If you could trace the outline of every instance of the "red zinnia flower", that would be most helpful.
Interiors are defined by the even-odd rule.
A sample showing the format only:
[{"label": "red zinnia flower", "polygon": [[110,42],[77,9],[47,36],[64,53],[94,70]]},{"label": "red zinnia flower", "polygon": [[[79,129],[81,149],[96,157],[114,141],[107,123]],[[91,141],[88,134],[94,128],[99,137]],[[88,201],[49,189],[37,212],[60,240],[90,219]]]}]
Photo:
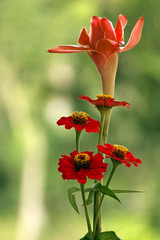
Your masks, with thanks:
[{"label": "red zinnia flower", "polygon": [[74,127],[77,131],[81,132],[84,128],[86,131],[87,132],[98,132],[99,134],[99,130],[100,122],[93,119],[89,117],[89,115],[84,112],[80,112],[76,111],[77,112],[72,113],[72,115],[67,117],[61,117],[57,122],[58,126],[65,125],[66,130],[67,129],[70,129]]},{"label": "red zinnia flower", "polygon": [[106,172],[107,166],[107,164],[103,162],[103,158],[101,154],[99,153],[98,153],[93,156],[93,152],[91,152],[87,151],[79,153],[78,151],[75,151],[71,153],[70,152],[70,156],[62,155],[62,158],[59,159],[59,166],[58,171],[62,173],[62,175],[63,179],[72,180],[77,179],[78,182],[84,184],[86,183],[86,177],[87,177],[91,179],[95,179],[99,180],[104,177],[103,176],[102,172]]},{"label": "red zinnia flower", "polygon": [[138,167],[140,163],[141,164],[142,163],[140,159],[134,157],[132,154],[126,147],[118,145],[104,144],[104,146],[100,145],[97,146],[101,153],[102,153],[106,154],[106,158],[111,158],[114,162],[114,160],[120,162],[118,163],[123,163],[128,167],[132,166],[131,165],[131,163],[135,165],[134,166]]},{"label": "red zinnia flower", "polygon": [[110,108],[118,106],[121,106],[129,108],[130,106],[130,104],[128,102],[124,101],[115,101],[114,98],[113,99],[111,95],[107,95],[101,94],[96,96],[97,98],[98,99],[94,100],[90,98],[87,96],[82,95],[77,98],[84,100],[85,100],[96,106],[99,111],[102,111],[106,109],[106,108]]},{"label": "red zinnia flower", "polygon": [[89,33],[87,32],[86,28],[82,28],[78,42],[79,45],[63,45],[52,48],[47,51],[50,53],[68,53],[83,52],[87,52],[95,64],[103,80],[106,67],[108,70],[107,62],[116,54],[114,53],[119,53],[130,49],[137,45],[140,40],[143,26],[143,22],[144,18],[142,17],[138,20],[131,33],[128,43],[123,47],[122,46],[124,43],[124,29],[127,23],[127,17],[123,15],[119,15],[117,23],[114,30],[112,23],[106,18],[102,18],[94,16],[92,17],[91,22]]}]

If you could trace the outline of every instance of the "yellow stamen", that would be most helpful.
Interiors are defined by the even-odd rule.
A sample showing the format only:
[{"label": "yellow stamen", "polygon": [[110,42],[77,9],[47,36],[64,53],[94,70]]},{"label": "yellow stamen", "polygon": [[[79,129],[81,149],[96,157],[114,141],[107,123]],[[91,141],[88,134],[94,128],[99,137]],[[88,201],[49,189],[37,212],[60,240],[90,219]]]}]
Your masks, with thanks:
[{"label": "yellow stamen", "polygon": [[90,156],[88,154],[84,153],[80,153],[80,154],[75,155],[74,159],[78,165],[80,165],[84,164],[90,160]]},{"label": "yellow stamen", "polygon": [[84,153],[80,153],[80,154],[75,155],[74,159],[75,161],[75,170],[78,172],[81,168],[86,169],[88,169],[90,164],[89,162],[90,160],[90,156],[88,154]]},{"label": "yellow stamen", "polygon": [[79,111],[81,112],[76,111],[73,113],[72,114],[74,124],[85,124],[87,122],[89,115],[87,113],[83,112]]},{"label": "yellow stamen", "polygon": [[113,152],[115,155],[123,160],[125,159],[125,156],[128,151],[129,150],[125,147],[120,145],[115,144],[114,147],[114,152]]},{"label": "yellow stamen", "polygon": [[113,98],[111,95],[100,94],[96,96],[98,99],[102,99]]}]

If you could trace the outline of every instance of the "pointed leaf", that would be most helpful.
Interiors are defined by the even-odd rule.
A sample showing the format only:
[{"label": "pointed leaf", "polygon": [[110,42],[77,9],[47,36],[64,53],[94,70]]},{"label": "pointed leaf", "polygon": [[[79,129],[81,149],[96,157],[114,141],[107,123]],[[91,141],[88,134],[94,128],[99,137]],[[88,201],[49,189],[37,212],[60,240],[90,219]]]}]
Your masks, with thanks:
[{"label": "pointed leaf", "polygon": [[100,192],[113,198],[120,202],[120,201],[113,191],[108,188],[109,187],[103,186],[102,185],[98,187],[98,189]]},{"label": "pointed leaf", "polygon": [[115,193],[144,193],[144,191],[140,191],[130,190],[111,190]]},{"label": "pointed leaf", "polygon": [[79,191],[80,191],[80,189],[76,187],[73,187],[67,190],[68,194],[68,198],[71,205],[78,214],[79,214],[79,212],[75,197],[76,196],[72,193]]},{"label": "pointed leaf", "polygon": [[122,240],[118,237],[117,236],[115,233],[116,232],[111,231],[106,231],[108,232],[102,232],[99,234],[97,236],[95,240]]},{"label": "pointed leaf", "polygon": [[101,186],[101,183],[97,182],[99,183],[95,183],[95,184],[91,186],[91,188],[96,189],[98,189],[99,186]]},{"label": "pointed leaf", "polygon": [[93,185],[92,188],[94,188],[98,190],[100,192],[113,198],[120,202],[120,201],[113,191],[109,189],[109,188],[105,186],[100,184],[101,183],[97,183]]},{"label": "pointed leaf", "polygon": [[88,197],[86,201],[87,206],[88,205],[92,204],[94,195],[94,190],[92,190],[91,192],[90,190]]},{"label": "pointed leaf", "polygon": [[90,240],[89,233],[87,233],[84,237],[79,240]]}]

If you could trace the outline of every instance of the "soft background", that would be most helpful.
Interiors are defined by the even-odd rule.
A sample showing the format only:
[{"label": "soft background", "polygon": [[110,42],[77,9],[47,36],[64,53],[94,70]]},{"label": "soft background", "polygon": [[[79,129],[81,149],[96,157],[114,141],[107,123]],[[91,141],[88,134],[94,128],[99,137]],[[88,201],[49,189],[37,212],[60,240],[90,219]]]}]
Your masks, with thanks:
[{"label": "soft background", "polygon": [[[61,154],[67,154],[75,149],[73,129],[68,131],[61,127],[57,127],[56,122],[61,116],[67,116],[76,110],[87,111],[92,117],[99,118],[99,114],[90,104],[78,100],[77,96],[83,94],[94,98],[97,94],[101,93],[101,80],[93,63],[86,53],[68,54],[49,54],[44,50],[62,44],[76,44],[81,28],[85,26],[89,30],[90,20],[93,15],[106,17],[112,21],[115,26],[119,14],[124,14],[128,16],[128,24],[125,30],[125,43],[134,25],[140,16],[145,15],[145,23],[141,41],[135,48],[120,55],[115,94],[118,100],[125,100],[131,103],[130,110],[122,108],[113,109],[108,142],[124,145],[132,151],[135,156],[142,159],[143,165],[138,168],[133,167],[129,169],[124,166],[119,168],[111,184],[112,188],[144,190],[143,194],[120,194],[121,204],[109,198],[105,201],[103,210],[103,230],[114,230],[122,240],[159,240],[160,228],[160,213],[159,209],[160,187],[159,180],[160,170],[160,111],[159,107],[160,101],[160,90],[159,17],[160,2],[149,0],[136,0],[132,1],[116,0],[109,1],[103,0],[84,0],[78,1],[72,0],[30,0],[26,1],[18,0],[0,0],[0,7],[0,111],[0,240],[79,240],[87,231],[80,199],[78,202],[81,213],[80,217],[73,209],[68,202],[66,191],[70,186],[78,186],[77,182],[63,181],[57,170],[58,160]],[[82,150],[94,150],[97,142],[96,134],[88,134],[82,133]],[[76,197],[81,198],[78,192]]]}]

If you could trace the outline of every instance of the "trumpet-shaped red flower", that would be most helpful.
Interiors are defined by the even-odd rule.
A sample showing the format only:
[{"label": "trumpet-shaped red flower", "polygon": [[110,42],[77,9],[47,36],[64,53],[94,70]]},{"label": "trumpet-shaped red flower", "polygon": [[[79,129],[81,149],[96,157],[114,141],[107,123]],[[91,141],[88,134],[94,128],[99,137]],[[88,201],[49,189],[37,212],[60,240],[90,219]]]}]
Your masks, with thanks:
[{"label": "trumpet-shaped red flower", "polygon": [[103,80],[104,71],[108,68],[107,63],[116,54],[114,53],[119,53],[130,49],[137,45],[140,40],[143,26],[143,22],[144,18],[142,17],[138,20],[132,31],[129,39],[126,45],[122,47],[124,43],[124,29],[127,23],[127,17],[123,15],[119,15],[117,23],[114,30],[112,23],[106,18],[95,17],[97,16],[92,17],[91,22],[89,33],[87,32],[86,28],[82,28],[78,41],[78,45],[64,45],[55,47],[48,50],[49,53],[68,53],[83,52],[87,52],[95,64]]},{"label": "trumpet-shaped red flower", "polygon": [[106,156],[106,158],[111,158],[114,162],[114,160],[119,162],[120,163],[118,164],[123,163],[128,167],[132,166],[130,165],[132,164],[137,167],[142,163],[140,159],[139,158],[135,158],[133,155],[126,147],[118,145],[104,144],[104,146],[100,145],[97,145],[97,146],[101,153],[104,153]]},{"label": "trumpet-shaped red flower", "polygon": [[103,162],[103,158],[101,154],[99,153],[98,153],[93,156],[93,152],[86,151],[84,152],[79,153],[78,151],[73,151],[75,152],[70,153],[70,156],[62,155],[62,158],[59,159],[59,166],[58,171],[62,173],[62,178],[65,179],[69,180],[73,180],[77,179],[78,182],[84,184],[86,183],[87,178],[100,180],[103,176],[102,172],[106,172],[107,166],[107,164]]},{"label": "trumpet-shaped red flower", "polygon": [[97,94],[97,99],[95,100],[92,99],[87,96],[82,95],[77,98],[84,100],[85,100],[96,106],[96,108],[100,111],[102,111],[106,109],[106,108],[110,108],[118,106],[121,106],[129,108],[130,106],[130,104],[128,102],[124,101],[115,101],[115,100],[111,95],[107,95],[102,94],[98,95]]},{"label": "trumpet-shaped red flower", "polygon": [[98,132],[99,134],[99,130],[100,122],[93,119],[89,117],[89,115],[84,112],[80,112],[76,111],[77,112],[72,113],[72,115],[67,117],[61,117],[57,122],[58,126],[65,125],[66,130],[67,129],[70,129],[74,127],[77,131],[81,132],[84,128],[85,130],[85,131],[90,133],[91,132]]}]

